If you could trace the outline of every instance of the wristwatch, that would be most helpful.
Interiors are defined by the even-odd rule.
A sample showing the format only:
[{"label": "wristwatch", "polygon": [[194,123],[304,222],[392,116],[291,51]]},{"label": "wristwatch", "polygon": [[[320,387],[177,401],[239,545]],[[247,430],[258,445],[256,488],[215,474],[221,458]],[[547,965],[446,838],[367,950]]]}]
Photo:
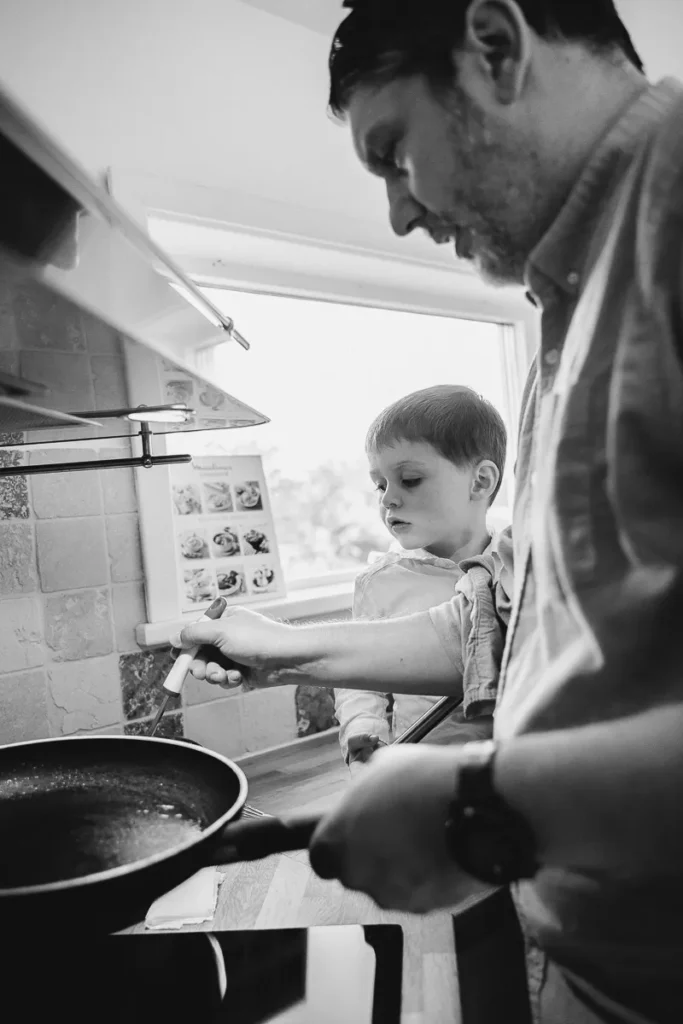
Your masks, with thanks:
[{"label": "wristwatch", "polygon": [[533,832],[523,817],[507,805],[494,789],[493,771],[497,745],[494,740],[468,743],[461,746],[456,798],[451,802],[446,828],[446,840],[450,854],[461,868],[476,878],[495,885],[505,885],[520,879],[533,877],[538,870]]}]

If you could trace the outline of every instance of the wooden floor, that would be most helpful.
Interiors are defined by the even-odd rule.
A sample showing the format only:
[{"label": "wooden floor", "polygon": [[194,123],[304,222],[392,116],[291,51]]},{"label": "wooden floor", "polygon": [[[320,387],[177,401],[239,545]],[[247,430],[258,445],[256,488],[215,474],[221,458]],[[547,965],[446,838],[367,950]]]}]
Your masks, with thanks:
[{"label": "wooden floor", "polygon": [[[363,895],[346,891],[337,883],[321,880],[311,871],[305,851],[270,857],[262,861],[226,866],[214,921],[204,926],[187,927],[191,930],[303,927],[316,925],[398,923],[404,928],[404,969],[403,1024],[461,1024],[451,915],[442,913],[420,917],[384,912]],[[320,741],[316,739],[293,751],[284,750],[265,757],[248,758],[241,764],[249,780],[249,803],[266,813],[279,814],[296,811],[321,812],[331,807],[349,784],[349,771],[342,762],[335,735]]]}]

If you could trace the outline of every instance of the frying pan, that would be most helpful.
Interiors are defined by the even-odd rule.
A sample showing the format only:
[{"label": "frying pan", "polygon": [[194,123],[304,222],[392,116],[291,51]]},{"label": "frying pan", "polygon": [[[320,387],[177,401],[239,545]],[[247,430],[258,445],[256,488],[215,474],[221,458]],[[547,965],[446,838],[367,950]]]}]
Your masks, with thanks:
[{"label": "frying pan", "polygon": [[261,858],[274,853],[307,848],[319,818],[302,817],[285,821],[274,817],[238,822],[247,797],[247,781],[241,769],[227,758],[202,747],[154,737],[65,737],[0,747],[0,924],[17,932],[47,930],[108,934],[141,921],[153,901],[205,866]]},{"label": "frying pan", "polygon": [[[320,818],[308,816],[283,820],[271,816],[239,822],[247,797],[247,780],[238,766],[218,753],[186,742],[144,737],[97,737],[57,738],[0,747],[0,924],[16,933],[51,930],[108,934],[141,921],[153,901],[205,866],[262,858],[275,853],[307,848]],[[446,697],[394,742],[418,742],[458,704],[457,699]]]}]

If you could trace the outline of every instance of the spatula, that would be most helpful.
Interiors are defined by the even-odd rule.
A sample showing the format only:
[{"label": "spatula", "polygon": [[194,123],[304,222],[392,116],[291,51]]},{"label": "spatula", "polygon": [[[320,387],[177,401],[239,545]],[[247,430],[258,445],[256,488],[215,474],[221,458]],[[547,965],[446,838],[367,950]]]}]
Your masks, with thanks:
[{"label": "spatula", "polygon": [[[177,657],[162,686],[164,696],[156,714],[149,732],[149,736],[154,736],[163,716],[172,697],[177,697],[181,692],[191,664],[195,658],[200,648],[198,646],[182,651]],[[226,607],[226,602],[224,598],[217,598],[198,621],[201,622],[215,620],[221,617]]]}]

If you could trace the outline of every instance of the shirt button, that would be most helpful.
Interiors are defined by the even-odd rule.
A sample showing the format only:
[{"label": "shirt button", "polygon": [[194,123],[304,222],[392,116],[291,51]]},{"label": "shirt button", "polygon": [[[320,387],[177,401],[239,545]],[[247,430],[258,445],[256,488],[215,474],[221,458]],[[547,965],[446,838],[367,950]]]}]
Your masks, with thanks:
[{"label": "shirt button", "polygon": [[559,353],[556,349],[552,349],[545,353],[544,358],[544,362],[549,366],[556,366],[559,361]]},{"label": "shirt button", "polygon": [[578,272],[573,271],[568,274],[567,278],[567,282],[571,287],[575,287],[579,284],[580,276]]}]

